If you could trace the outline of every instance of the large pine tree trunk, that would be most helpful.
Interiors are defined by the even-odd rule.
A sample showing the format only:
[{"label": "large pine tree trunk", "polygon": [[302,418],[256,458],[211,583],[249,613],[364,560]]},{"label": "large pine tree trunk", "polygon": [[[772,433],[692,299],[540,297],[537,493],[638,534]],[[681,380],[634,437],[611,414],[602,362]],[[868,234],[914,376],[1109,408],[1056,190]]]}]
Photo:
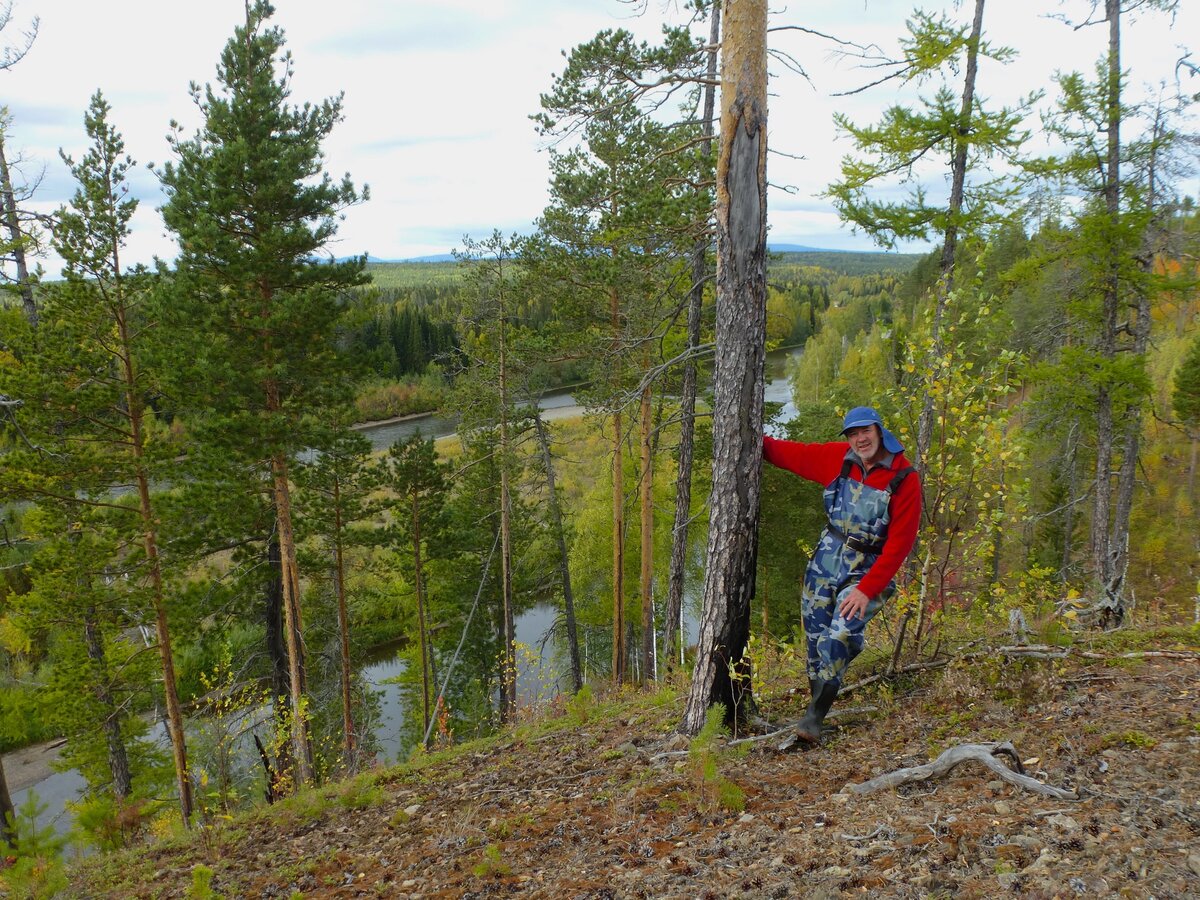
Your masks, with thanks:
[{"label": "large pine tree trunk", "polygon": [[557,494],[555,471],[548,437],[539,407],[535,404],[533,408],[534,423],[546,473],[549,504],[558,552],[561,578],[564,598],[564,610],[573,692],[579,692],[583,683],[574,600],[570,571],[568,550],[565,535],[561,505]]},{"label": "large pine tree trunk", "polygon": [[31,328],[36,329],[39,323],[38,313],[32,285],[28,270],[25,246],[26,237],[21,228],[7,160],[3,129],[0,127],[0,195],[4,224],[9,236],[16,270],[18,291],[21,297],[24,311]]},{"label": "large pine tree trunk", "polygon": [[[673,668],[677,641],[682,641],[681,626],[687,556],[694,450],[697,367],[694,357],[689,355],[684,365],[680,407],[681,423],[673,530],[664,626],[664,657],[669,668]],[[697,239],[692,255],[692,285],[688,301],[687,334],[688,350],[694,354],[700,342],[703,295],[707,268],[706,261],[709,243],[706,235]],[[717,56],[720,37],[720,3],[714,3],[711,12],[707,75],[709,83],[705,85],[701,152],[706,159],[712,154],[712,144]]]},{"label": "large pine tree trunk", "polygon": [[119,800],[125,800],[132,792],[132,780],[127,751],[120,726],[121,712],[113,698],[108,683],[108,669],[103,645],[94,613],[92,609],[85,618],[84,627],[85,645],[88,658],[94,665],[97,682],[93,689],[96,697],[105,712],[102,727],[106,742],[108,763],[113,782],[113,794]]},{"label": "large pine tree trunk", "polygon": [[[276,711],[282,724],[286,717],[282,715],[285,711],[290,697],[290,680],[286,638],[284,632],[283,581],[281,553],[277,536],[272,536],[267,544],[266,553],[269,576],[264,597],[264,613],[266,648],[271,667],[271,682]],[[281,771],[289,767],[282,759],[278,765]]]},{"label": "large pine tree trunk", "polygon": [[746,712],[751,699],[744,649],[748,640],[757,554],[762,445],[766,291],[767,11],[766,0],[728,0],[725,10],[725,35],[723,43],[720,145],[716,181],[717,297],[713,483],[703,609],[696,664],[682,724],[683,731],[694,734],[702,728],[708,706],[724,702],[730,718]]}]

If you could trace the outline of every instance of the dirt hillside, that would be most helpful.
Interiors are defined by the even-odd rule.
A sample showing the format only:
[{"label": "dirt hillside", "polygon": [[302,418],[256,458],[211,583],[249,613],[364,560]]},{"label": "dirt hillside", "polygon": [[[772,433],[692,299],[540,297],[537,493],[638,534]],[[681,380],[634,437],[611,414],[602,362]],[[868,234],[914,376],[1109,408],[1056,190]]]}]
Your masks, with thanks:
[{"label": "dirt hillside", "polygon": [[[72,897],[190,897],[197,864],[212,868],[211,890],[224,897],[618,898],[949,897],[1200,897],[1200,653],[1200,641],[1175,642],[1176,655],[1045,660],[977,659],[847,698],[822,747],[802,752],[779,752],[777,739],[687,753],[685,740],[672,734],[683,701],[670,689],[574,704],[495,737],[296,797],[194,839],[91,860],[73,873]],[[1017,789],[971,761],[936,779],[856,797],[846,787],[890,771],[929,762],[950,746],[981,741],[1012,741],[1032,778],[1077,793],[1080,800],[1053,799]],[[782,715],[796,715],[804,698],[798,695]]]}]

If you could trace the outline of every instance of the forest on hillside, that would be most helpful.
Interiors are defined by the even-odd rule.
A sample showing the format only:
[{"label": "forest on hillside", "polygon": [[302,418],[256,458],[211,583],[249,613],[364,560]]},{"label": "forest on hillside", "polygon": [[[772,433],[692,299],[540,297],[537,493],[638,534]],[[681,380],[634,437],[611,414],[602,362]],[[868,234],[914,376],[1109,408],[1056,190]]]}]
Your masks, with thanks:
[{"label": "forest on hillside", "polygon": [[[719,493],[722,364],[741,349],[722,342],[725,263],[718,269],[717,49],[737,46],[710,2],[650,44],[619,28],[581,37],[535,105],[534,126],[548,146],[549,202],[530,234],[465,237],[458,263],[385,265],[325,258],[342,216],[367,199],[352,179],[324,171],[322,149],[341,119],[341,98],[296,105],[281,13],[257,0],[222,51],[215,84],[192,91],[201,126],[171,132],[169,160],[155,169],[178,258],[152,267],[123,264],[137,202],[117,111],[97,91],[83,116],[90,145],[68,161],[78,190],[52,218],[30,213],[7,182],[1,236],[7,284],[0,306],[0,750],[62,739],[58,766],[85,782],[71,809],[76,843],[107,851],[192,828],[214,830],[238,810],[374,766],[385,713],[360,664],[381,645],[399,657],[402,747],[424,749],[487,733],[589,683],[642,686],[692,671],[691,623],[711,606],[710,496]],[[802,442],[836,441],[847,409],[876,406],[920,469],[923,503],[917,547],[855,668],[889,676],[981,643],[1064,645],[1104,629],[1200,623],[1200,529],[1196,472],[1200,425],[1200,212],[1183,188],[1195,174],[1196,142],[1181,85],[1144,106],[1121,69],[1120,34],[1132,11],[1169,15],[1171,2],[1106,4],[1094,72],[1070,74],[1020,108],[992,108],[975,62],[1018,52],[987,42],[982,1],[912,17],[890,67],[922,93],[871,122],[838,121],[853,147],[827,188],[837,214],[887,247],[918,239],[935,248],[925,256],[784,254],[765,262],[755,346],[760,403],[764,350],[793,346],[788,414],[769,404],[757,426]],[[804,683],[800,584],[825,518],[819,486],[765,466],[741,627],[722,674],[736,683],[742,657],[753,664],[738,697],[769,696],[761,672]],[[35,893],[53,883],[60,838],[42,823],[36,791],[15,809],[0,768],[0,834],[17,860],[5,877]],[[414,434],[377,453],[355,424],[433,410],[458,422],[454,437]],[[551,666],[517,640],[516,621],[532,607],[552,608]],[[538,401],[566,384],[582,415],[552,420]],[[1036,159],[1024,151],[1037,116],[1057,149]],[[36,260],[46,246],[66,262],[61,280],[39,277]],[[21,123],[5,119],[0,161]]]}]

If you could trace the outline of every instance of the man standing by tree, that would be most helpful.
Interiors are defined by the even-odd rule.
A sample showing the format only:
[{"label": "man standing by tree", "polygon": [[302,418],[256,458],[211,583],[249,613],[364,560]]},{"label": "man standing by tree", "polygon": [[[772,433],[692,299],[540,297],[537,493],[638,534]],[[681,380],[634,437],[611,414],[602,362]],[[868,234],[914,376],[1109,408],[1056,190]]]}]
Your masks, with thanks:
[{"label": "man standing by tree", "polygon": [[806,569],[802,603],[812,701],[796,732],[800,739],[810,744],[820,740],[822,722],[839,692],[845,669],[863,648],[865,626],[895,590],[893,579],[914,545],[920,519],[921,501],[919,477],[903,455],[903,448],[872,407],[857,407],[846,414],[842,433],[848,440],[812,445],[763,437],[765,460],[825,486],[824,502],[829,521]]}]

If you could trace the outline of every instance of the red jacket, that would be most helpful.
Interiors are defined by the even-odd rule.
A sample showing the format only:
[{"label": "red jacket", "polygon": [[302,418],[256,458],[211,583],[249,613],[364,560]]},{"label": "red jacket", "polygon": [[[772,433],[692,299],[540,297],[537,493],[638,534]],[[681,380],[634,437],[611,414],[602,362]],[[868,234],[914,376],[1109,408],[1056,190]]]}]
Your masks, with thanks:
[{"label": "red jacket", "polygon": [[[857,586],[871,599],[880,593],[897,573],[914,546],[919,525],[921,506],[920,477],[914,472],[905,478],[889,502],[890,518],[886,540],[881,554]],[[848,442],[804,443],[777,439],[763,435],[764,458],[770,463],[827,487],[839,476],[849,447]],[[912,464],[901,454],[895,454],[889,467],[875,466],[864,478],[860,466],[852,466],[849,477],[881,490],[885,489],[897,471]]]}]

